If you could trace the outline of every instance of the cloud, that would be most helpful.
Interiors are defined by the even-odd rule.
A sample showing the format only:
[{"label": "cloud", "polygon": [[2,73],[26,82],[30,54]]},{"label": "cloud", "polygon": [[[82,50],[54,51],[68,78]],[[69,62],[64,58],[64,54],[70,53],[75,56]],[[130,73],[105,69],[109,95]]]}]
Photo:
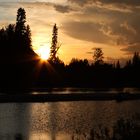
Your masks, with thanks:
[{"label": "cloud", "polygon": [[139,11],[140,7],[140,1],[138,0],[68,0],[68,1],[70,4],[79,5],[79,7],[85,8],[86,7],[91,7],[89,6],[93,7],[94,6],[99,8],[103,8],[107,9],[111,11],[129,12],[134,12],[138,9]]},{"label": "cloud", "polygon": [[122,49],[121,50],[125,52],[127,53],[125,54],[134,54],[134,52],[140,52],[140,43],[134,43],[136,44],[131,44],[128,46]]},{"label": "cloud", "polygon": [[125,45],[125,46],[133,43],[140,42],[139,36],[140,32],[140,28],[139,24],[140,20],[138,17],[139,17],[139,14],[135,13],[121,13],[118,11],[114,11],[110,13],[107,9],[97,8],[94,9],[90,8],[91,9],[86,9],[81,13],[74,13],[73,17],[73,21],[69,20],[66,21],[68,22],[63,23],[63,28],[65,32],[65,33],[74,38],[76,38],[82,40],[90,41],[96,43],[104,43],[112,45],[114,44],[121,45]]},{"label": "cloud", "polygon": [[72,9],[67,5],[58,5],[54,4],[54,7],[56,11],[63,13],[69,13]]},{"label": "cloud", "polygon": [[93,1],[97,1],[108,4],[113,4],[111,3],[116,4],[120,4],[133,5],[137,6],[140,5],[140,1],[138,0],[90,0]]},{"label": "cloud", "polygon": [[136,34],[137,33],[135,29],[130,25],[126,22],[123,23],[119,26],[122,27],[126,29],[126,30],[131,32],[132,34]]},{"label": "cloud", "polygon": [[80,40],[82,40],[99,43],[108,43],[109,39],[109,38],[110,37],[105,34],[104,33],[101,29],[102,29],[102,24],[89,22],[66,22],[68,23],[64,23],[62,29],[63,27],[64,32],[70,36],[74,38],[76,38]]},{"label": "cloud", "polygon": [[4,2],[8,3],[9,2],[12,3],[25,1],[23,2],[35,2],[35,0],[0,0],[0,4],[2,2],[6,3]]},{"label": "cloud", "polygon": [[92,4],[93,3],[108,4],[121,4],[132,5],[139,6],[140,5],[140,1],[138,0],[67,0],[70,2],[75,3],[81,5]]},{"label": "cloud", "polygon": [[[127,53],[132,53],[135,51],[139,51],[140,41],[139,34],[140,36],[140,25],[139,27],[140,19],[140,0],[67,0],[67,3],[62,0],[61,3],[49,3],[48,0],[42,2],[39,0],[36,3],[35,0],[28,0],[21,2],[23,3],[18,3],[17,0],[12,0],[17,3],[2,3],[2,0],[0,0],[0,22],[2,26],[6,23],[14,23],[16,19],[16,12],[20,5],[25,8],[27,15],[27,20],[28,24],[30,24],[33,34],[39,36],[43,35],[46,36],[46,35],[52,27],[54,22],[61,26],[59,32],[63,31],[64,35],[69,36],[76,40],[76,39],[84,41],[88,44],[89,42],[94,43],[101,43],[106,45],[111,45],[119,48],[121,46],[128,46],[120,50]],[[4,2],[8,2],[8,0],[3,0]]]},{"label": "cloud", "polygon": [[91,0],[68,0],[69,2],[74,3],[81,5],[85,5],[91,2],[93,3],[93,1]]},{"label": "cloud", "polygon": [[122,49],[121,50],[121,51],[125,51],[127,53],[133,53],[133,51],[135,51],[139,50],[140,38],[139,39],[140,29],[140,25],[139,27],[140,19],[140,10],[139,5],[140,7],[140,1],[138,0],[133,0],[135,1],[129,0],[77,0],[67,0],[71,3],[79,5],[79,12],[73,14],[73,21],[68,21],[68,22],[64,24],[64,27],[65,33],[74,38],[78,39],[92,42],[97,43],[101,43],[111,45],[116,47],[119,46],[127,46],[126,48]]}]

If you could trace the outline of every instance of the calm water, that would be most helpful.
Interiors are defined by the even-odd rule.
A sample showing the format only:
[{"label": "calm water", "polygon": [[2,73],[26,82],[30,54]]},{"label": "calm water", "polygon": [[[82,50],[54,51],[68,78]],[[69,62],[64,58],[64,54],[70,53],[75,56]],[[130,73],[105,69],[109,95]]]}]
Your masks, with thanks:
[{"label": "calm water", "polygon": [[[135,101],[126,101],[122,102],[110,101],[92,101],[68,102],[46,103],[32,103],[26,104],[28,103],[19,104],[15,103],[5,104],[0,104],[0,140],[21,140],[20,137],[26,140],[72,140],[72,136],[75,135],[88,134],[92,128],[98,129],[99,126],[103,126],[107,127],[111,129],[114,124],[119,118],[123,118],[136,119],[140,112],[139,105],[140,107],[140,101],[139,100]],[[83,140],[85,138],[80,138]]]}]

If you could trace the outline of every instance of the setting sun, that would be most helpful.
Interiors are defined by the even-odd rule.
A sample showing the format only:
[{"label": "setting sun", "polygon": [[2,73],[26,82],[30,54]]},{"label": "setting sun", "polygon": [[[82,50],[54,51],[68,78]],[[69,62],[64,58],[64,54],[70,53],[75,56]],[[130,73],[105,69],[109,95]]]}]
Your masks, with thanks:
[{"label": "setting sun", "polygon": [[38,51],[36,51],[42,60],[47,60],[50,56],[50,48],[51,47],[47,46],[43,45],[45,46],[39,46],[41,47],[36,50]]}]

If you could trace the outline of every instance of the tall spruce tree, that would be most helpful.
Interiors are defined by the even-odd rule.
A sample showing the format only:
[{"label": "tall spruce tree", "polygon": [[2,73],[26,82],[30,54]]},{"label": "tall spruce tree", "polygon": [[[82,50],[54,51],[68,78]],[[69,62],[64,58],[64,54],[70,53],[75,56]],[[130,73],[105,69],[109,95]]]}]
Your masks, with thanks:
[{"label": "tall spruce tree", "polygon": [[53,28],[52,38],[52,42],[50,50],[50,59],[52,62],[56,62],[57,60],[57,56],[56,56],[59,49],[58,42],[58,29],[56,23]]},{"label": "tall spruce tree", "polygon": [[31,33],[30,26],[28,25],[26,25],[26,13],[24,9],[25,8],[19,8],[17,12],[16,24],[15,28],[15,32],[16,46],[16,51],[17,51],[24,55],[33,54],[34,56],[34,53],[31,47],[32,46],[31,42],[32,44],[31,39]]},{"label": "tall spruce tree", "polygon": [[25,8],[19,8],[17,12],[16,25],[16,31],[18,34],[23,35],[26,31],[26,25],[25,27],[26,19],[26,13],[24,9]]},{"label": "tall spruce tree", "polygon": [[0,29],[0,61],[2,61],[2,63],[11,63],[23,60],[23,59],[30,60],[37,56],[34,52],[31,47],[32,47],[31,36],[30,26],[25,24],[26,22],[26,13],[24,9],[23,8],[19,8],[17,11],[17,13],[16,24],[10,24],[4,28]]}]

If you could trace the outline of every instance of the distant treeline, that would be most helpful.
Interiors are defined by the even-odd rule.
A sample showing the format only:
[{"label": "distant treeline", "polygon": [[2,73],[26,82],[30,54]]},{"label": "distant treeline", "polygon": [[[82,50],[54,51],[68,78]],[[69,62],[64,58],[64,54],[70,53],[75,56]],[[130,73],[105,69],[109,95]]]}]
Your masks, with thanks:
[{"label": "distant treeline", "polygon": [[110,87],[140,87],[140,57],[138,52],[135,52],[133,58],[126,63],[124,67],[120,67],[119,61],[115,64],[110,64],[103,61],[103,53],[101,48],[96,48],[93,54],[93,63],[90,65],[87,59],[82,60],[76,59],[72,59],[70,63],[67,65],[64,64],[63,61],[58,58],[57,53],[59,48],[57,38],[58,34],[58,30],[56,24],[54,25],[53,29],[52,38],[52,42],[50,50],[50,59],[45,61],[41,61],[38,55],[32,50],[32,46],[30,26],[25,24],[26,22],[26,11],[22,8],[18,8],[17,15],[16,24],[11,24],[4,28],[0,29],[0,89],[5,91],[10,90],[39,88],[60,87],[93,87],[97,88]]}]

